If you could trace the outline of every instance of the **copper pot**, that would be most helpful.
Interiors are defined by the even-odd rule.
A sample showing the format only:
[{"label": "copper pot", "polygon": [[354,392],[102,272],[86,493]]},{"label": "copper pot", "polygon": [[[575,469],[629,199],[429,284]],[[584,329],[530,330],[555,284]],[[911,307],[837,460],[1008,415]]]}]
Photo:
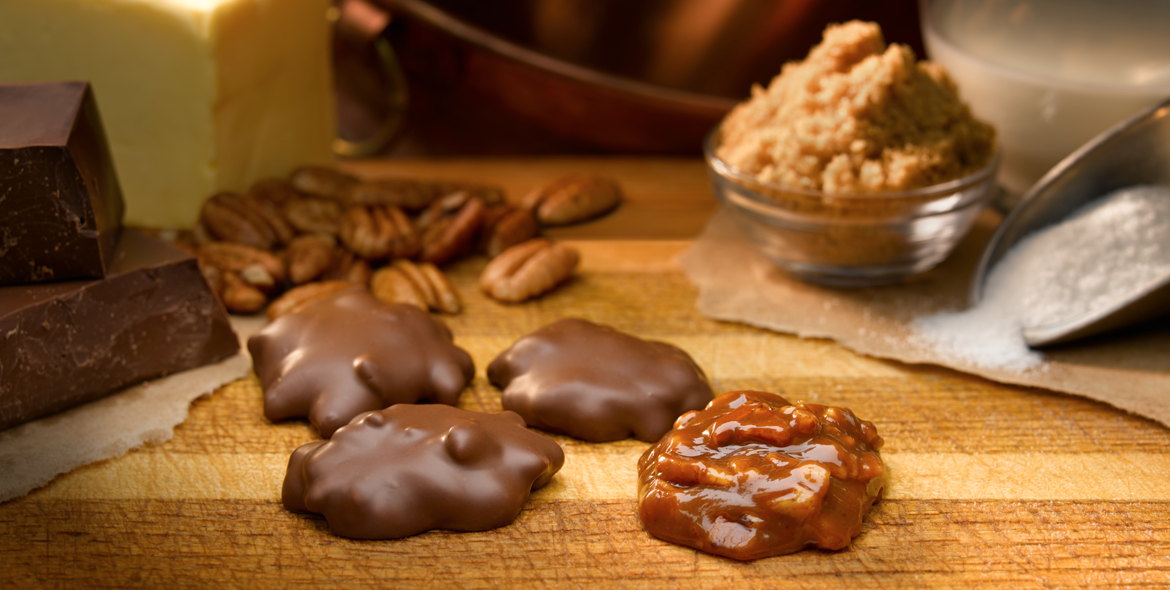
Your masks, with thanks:
[{"label": "copper pot", "polygon": [[[494,152],[531,151],[699,154],[704,136],[734,104],[747,96],[753,83],[767,83],[785,61],[802,58],[819,39],[825,24],[857,18],[880,22],[888,40],[907,43],[922,55],[915,0],[503,0],[371,0],[391,14],[391,23],[382,35],[392,46],[409,80],[413,103],[409,115],[415,132],[429,130],[440,145],[461,139],[465,145],[440,147],[437,152]],[[548,137],[512,145],[501,135],[543,135]]]}]

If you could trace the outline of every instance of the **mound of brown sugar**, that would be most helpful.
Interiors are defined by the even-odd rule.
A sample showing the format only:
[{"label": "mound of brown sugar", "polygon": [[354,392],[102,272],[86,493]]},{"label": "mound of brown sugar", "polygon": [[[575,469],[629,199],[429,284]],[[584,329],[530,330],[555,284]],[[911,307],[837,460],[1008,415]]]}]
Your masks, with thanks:
[{"label": "mound of brown sugar", "polygon": [[854,21],[826,28],[822,43],[812,49],[805,61],[788,63],[766,89],[754,86],[751,99],[737,106],[722,124],[722,143],[717,150],[718,158],[764,182],[834,194],[869,193],[908,190],[932,185],[973,173],[988,163],[994,151],[995,131],[991,126],[975,119],[959,98],[955,84],[940,66],[928,61],[917,62],[911,49],[896,43],[886,47],[878,24]]}]

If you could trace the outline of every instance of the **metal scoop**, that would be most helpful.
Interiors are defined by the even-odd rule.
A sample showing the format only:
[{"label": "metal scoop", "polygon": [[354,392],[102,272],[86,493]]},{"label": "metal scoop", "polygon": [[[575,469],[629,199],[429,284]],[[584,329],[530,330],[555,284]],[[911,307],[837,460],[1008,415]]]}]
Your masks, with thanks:
[{"label": "metal scoop", "polygon": [[[1113,190],[1140,184],[1170,186],[1170,98],[1145,112],[1115,126],[1099,135],[1059,163],[1038,182],[997,229],[974,272],[969,294],[972,305],[981,301],[986,280],[991,271],[1018,242],[1030,234],[1062,220],[1084,204]],[[1170,312],[1170,276],[1165,276],[1137,288],[1109,305],[1052,324],[1025,328],[1022,335],[1029,346],[1037,347],[1067,342],[1126,326]]]}]

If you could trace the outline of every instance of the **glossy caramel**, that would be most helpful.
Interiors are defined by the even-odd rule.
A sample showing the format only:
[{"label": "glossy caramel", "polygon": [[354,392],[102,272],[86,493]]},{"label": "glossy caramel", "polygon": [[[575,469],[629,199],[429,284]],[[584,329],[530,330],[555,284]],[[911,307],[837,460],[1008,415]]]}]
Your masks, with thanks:
[{"label": "glossy caramel", "polygon": [[861,530],[862,519],[888,482],[887,472],[878,453],[883,442],[872,423],[858,419],[849,409],[799,402],[792,404],[777,394],[736,390],[717,397],[704,410],[687,412],[678,419],[673,429],[639,459],[639,518],[648,532],[661,539],[734,559],[747,560],[789,553],[811,546],[834,550],[844,548]]}]

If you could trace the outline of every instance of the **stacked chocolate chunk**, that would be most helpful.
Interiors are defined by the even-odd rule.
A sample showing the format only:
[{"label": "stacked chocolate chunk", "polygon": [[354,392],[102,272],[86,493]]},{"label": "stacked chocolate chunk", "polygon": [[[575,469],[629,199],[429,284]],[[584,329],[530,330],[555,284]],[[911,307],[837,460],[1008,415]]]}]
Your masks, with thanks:
[{"label": "stacked chocolate chunk", "polygon": [[239,345],[225,312],[201,274],[195,258],[163,242],[122,227],[123,200],[92,91],[86,82],[0,85],[0,430],[87,402],[139,382],[214,362],[238,352]]}]

